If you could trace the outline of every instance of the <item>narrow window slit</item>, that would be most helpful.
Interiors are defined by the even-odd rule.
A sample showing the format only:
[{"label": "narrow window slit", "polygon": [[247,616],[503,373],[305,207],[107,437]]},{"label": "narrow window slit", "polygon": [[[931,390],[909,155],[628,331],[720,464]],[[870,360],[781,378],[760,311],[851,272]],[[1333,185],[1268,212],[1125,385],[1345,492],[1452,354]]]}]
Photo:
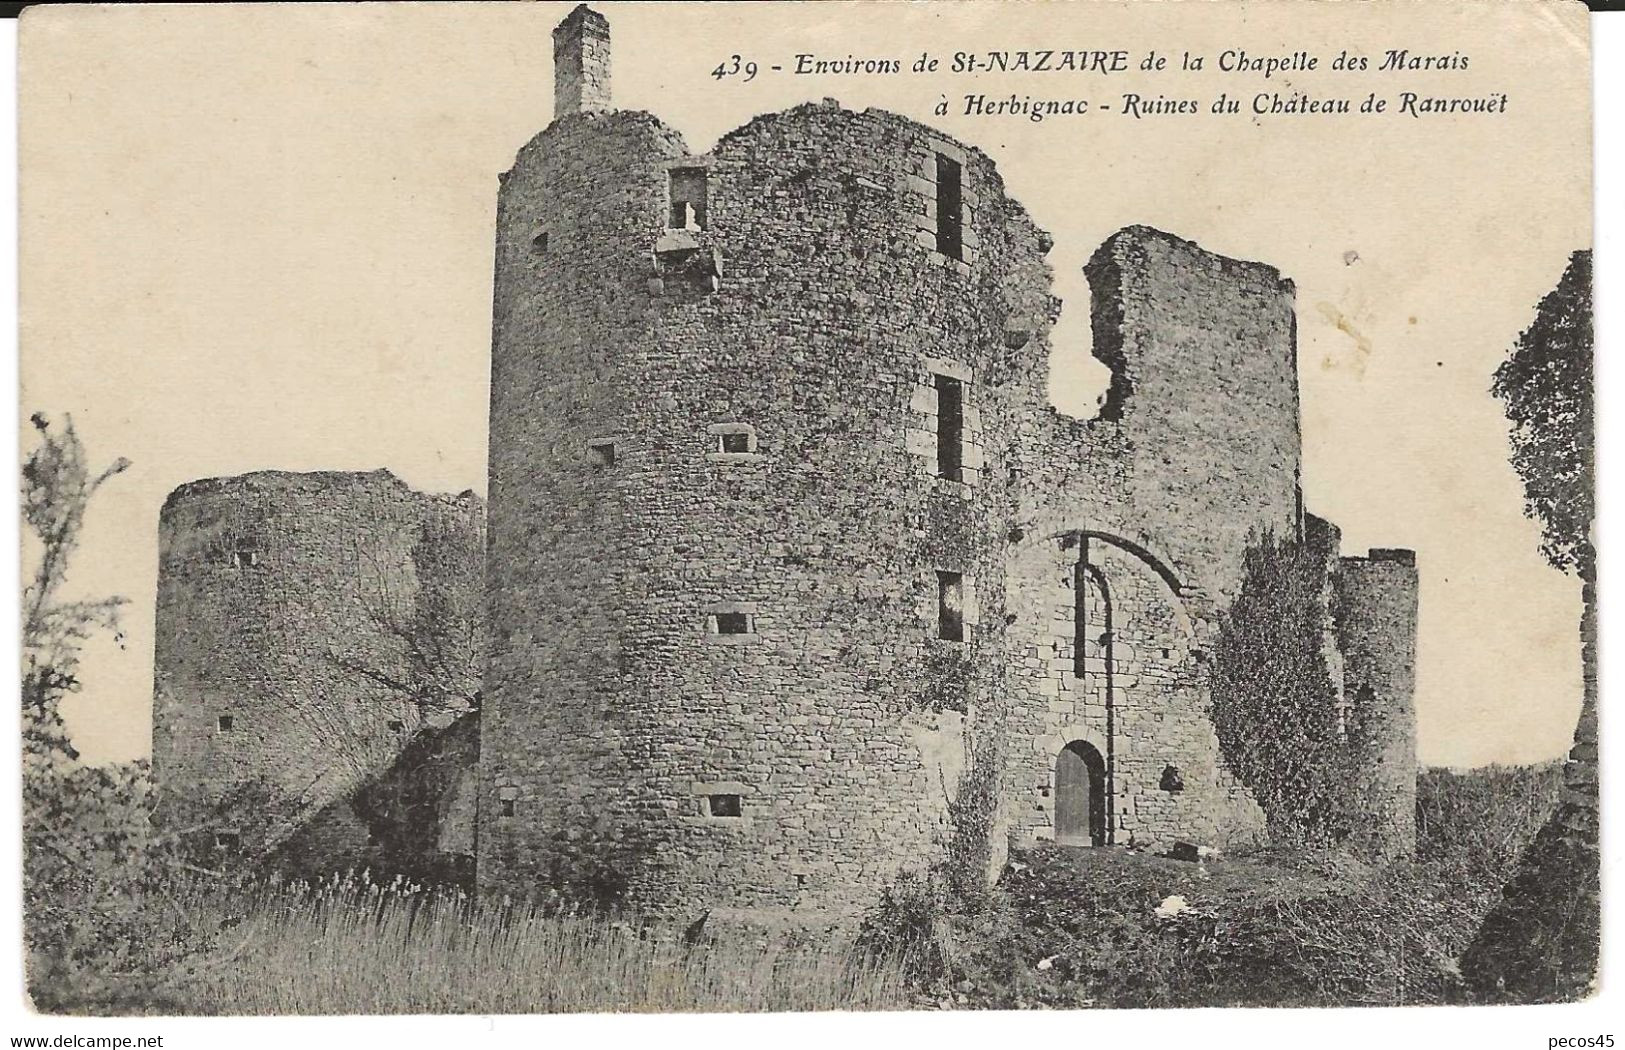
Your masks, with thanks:
[{"label": "narrow window slit", "polygon": [[941,154],[936,154],[937,214],[937,249],[944,255],[954,259],[963,259],[963,194],[961,165],[953,159]]},{"label": "narrow window slit", "polygon": [[939,478],[955,481],[963,481],[963,425],[964,413],[963,384],[959,379],[937,374],[933,379],[937,397],[937,465]]}]

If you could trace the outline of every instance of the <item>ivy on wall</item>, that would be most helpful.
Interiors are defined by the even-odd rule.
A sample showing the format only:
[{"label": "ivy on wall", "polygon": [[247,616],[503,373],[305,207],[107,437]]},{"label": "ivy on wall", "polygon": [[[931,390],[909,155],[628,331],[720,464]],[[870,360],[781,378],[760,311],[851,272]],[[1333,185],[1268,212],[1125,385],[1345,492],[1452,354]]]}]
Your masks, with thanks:
[{"label": "ivy on wall", "polygon": [[1225,761],[1264,809],[1272,837],[1282,843],[1325,845],[1343,841],[1352,826],[1352,768],[1344,747],[1335,690],[1324,652],[1327,569],[1325,555],[1295,540],[1280,540],[1268,532],[1252,541],[1244,555],[1243,583],[1238,597],[1221,619],[1211,683],[1214,722]]}]

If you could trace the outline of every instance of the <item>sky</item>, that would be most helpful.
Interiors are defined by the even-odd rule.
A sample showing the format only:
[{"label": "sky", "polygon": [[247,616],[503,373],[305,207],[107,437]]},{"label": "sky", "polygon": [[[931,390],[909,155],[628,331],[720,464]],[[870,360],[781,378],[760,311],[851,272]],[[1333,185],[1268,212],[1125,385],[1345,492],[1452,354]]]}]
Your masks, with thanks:
[{"label": "sky", "polygon": [[[1422,582],[1417,701],[1420,758],[1439,766],[1544,760],[1566,751],[1579,701],[1579,586],[1540,560],[1538,526],[1526,519],[1490,377],[1575,249],[1590,247],[1590,97],[1586,23],[1563,6],[1452,1],[1379,8],[1366,5],[1017,3],[668,5],[610,4],[616,104],[654,112],[684,133],[694,153],[756,114],[830,96],[851,107],[880,106],[936,125],[994,157],[1012,193],[1055,238],[1056,292],[1066,303],[1054,340],[1052,395],[1063,410],[1089,416],[1105,370],[1090,358],[1085,260],[1114,229],[1145,222],[1224,254],[1272,264],[1296,282],[1307,507],[1342,526],[1346,553],[1374,546],[1415,548]],[[94,461],[133,461],[96,499],[70,583],[72,594],[128,596],[126,645],[93,644],[66,717],[87,760],[112,762],[148,753],[158,512],[166,493],[186,480],[263,469],[392,470],[418,489],[483,492],[496,177],[552,115],[551,31],[569,4],[33,7],[21,24],[21,409],[73,417]],[[1208,56],[1205,70],[1192,74],[796,76],[795,55],[914,58],[990,48],[1118,49]],[[1249,101],[1259,92],[1397,96],[1399,91],[1508,99],[1505,114],[1370,118],[1123,115],[1121,94]],[[1095,112],[1040,121],[963,114],[965,93],[1092,99]],[[1418,55],[1467,55],[1469,68],[1415,74],[1331,71],[1340,50],[1379,58],[1400,47]],[[1271,75],[1215,69],[1227,49],[1263,56],[1316,53],[1320,69]],[[755,79],[710,75],[736,53],[760,66]]]}]

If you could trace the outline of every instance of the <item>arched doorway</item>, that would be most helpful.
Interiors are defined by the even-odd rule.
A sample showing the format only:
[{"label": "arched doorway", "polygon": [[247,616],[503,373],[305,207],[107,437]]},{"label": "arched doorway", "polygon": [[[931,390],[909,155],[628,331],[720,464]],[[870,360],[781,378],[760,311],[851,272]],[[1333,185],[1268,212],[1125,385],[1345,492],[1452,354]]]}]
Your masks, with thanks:
[{"label": "arched doorway", "polygon": [[1103,846],[1107,840],[1107,802],[1105,761],[1097,748],[1081,739],[1066,745],[1058,757],[1055,770],[1055,810],[1054,837],[1057,844]]}]

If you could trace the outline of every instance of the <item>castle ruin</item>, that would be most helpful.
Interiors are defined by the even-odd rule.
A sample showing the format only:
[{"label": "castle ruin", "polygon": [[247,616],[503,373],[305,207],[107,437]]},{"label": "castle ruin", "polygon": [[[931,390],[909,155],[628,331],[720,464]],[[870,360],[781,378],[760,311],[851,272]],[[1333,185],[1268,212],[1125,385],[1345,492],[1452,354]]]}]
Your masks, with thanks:
[{"label": "castle ruin", "polygon": [[[478,688],[478,665],[461,682],[451,659],[436,667],[418,654],[425,647],[444,653],[459,644],[483,648],[482,625],[458,625],[439,608],[432,640],[417,610],[465,587],[478,594],[484,541],[483,502],[470,492],[455,497],[418,494],[385,470],[368,473],[291,473],[271,471],[192,482],[173,491],[162,509],[156,623],[153,763],[169,822],[177,826],[198,825],[223,849],[263,853],[298,834],[300,848],[322,862],[359,855],[367,846],[368,828],[348,808],[356,792],[385,772],[420,731],[446,728],[460,717]],[[468,842],[446,847],[471,853],[473,789],[464,790]]]},{"label": "castle ruin", "polygon": [[[1228,765],[1212,721],[1211,661],[1222,615],[1241,588],[1244,550],[1264,534],[1310,541],[1327,555],[1326,649],[1348,745],[1360,768],[1358,845],[1380,857],[1414,846],[1416,565],[1408,550],[1341,557],[1335,528],[1303,511],[1294,286],[1270,266],[1226,258],[1143,225],[1114,233],[1088,262],[1095,355],[1112,371],[1101,413],[1084,422],[1050,406],[1051,246],[982,152],[899,115],[817,102],[756,118],[699,155],[654,115],[611,108],[608,22],[582,5],[555,30],[556,115],[501,178],[497,212],[485,583],[490,632],[480,709],[476,863],[480,889],[523,896],[549,889],[588,895],[666,919],[860,913],[898,873],[969,854],[992,870],[1010,844],[1235,847],[1264,839],[1265,814]],[[311,637],[368,637],[351,612],[348,573],[276,574],[273,587],[243,581],[281,562],[235,563],[239,535],[278,520],[320,566],[353,563],[339,536],[367,535],[403,557],[402,506],[421,505],[370,476],[343,506],[250,485],[250,478],[179,490],[167,508],[160,605],[158,769],[205,781],[234,764],[219,749],[220,697],[320,692]],[[260,738],[258,762],[338,798],[347,783],[324,740],[291,726]]]},{"label": "castle ruin", "polygon": [[[492,638],[482,722],[479,884],[493,890],[592,885],[623,904],[673,916],[862,908],[902,869],[923,867],[980,835],[995,859],[1005,842],[1238,845],[1261,838],[1265,818],[1225,764],[1209,715],[1206,661],[1251,536],[1304,534],[1293,286],[1269,266],[1224,258],[1145,226],[1120,230],[1090,260],[1094,352],[1113,372],[1103,411],[1087,423],[1058,413],[1047,399],[1051,329],[1059,313],[1045,256],[1050,246],[982,152],[898,115],[819,102],[756,118],[699,155],[654,115],[611,108],[608,22],[583,5],[555,30],[556,115],[502,178],[498,205],[490,423],[489,580]],[[1363,767],[1361,840],[1379,854],[1403,853],[1413,844],[1415,567],[1409,551],[1333,560],[1340,694]]]}]

